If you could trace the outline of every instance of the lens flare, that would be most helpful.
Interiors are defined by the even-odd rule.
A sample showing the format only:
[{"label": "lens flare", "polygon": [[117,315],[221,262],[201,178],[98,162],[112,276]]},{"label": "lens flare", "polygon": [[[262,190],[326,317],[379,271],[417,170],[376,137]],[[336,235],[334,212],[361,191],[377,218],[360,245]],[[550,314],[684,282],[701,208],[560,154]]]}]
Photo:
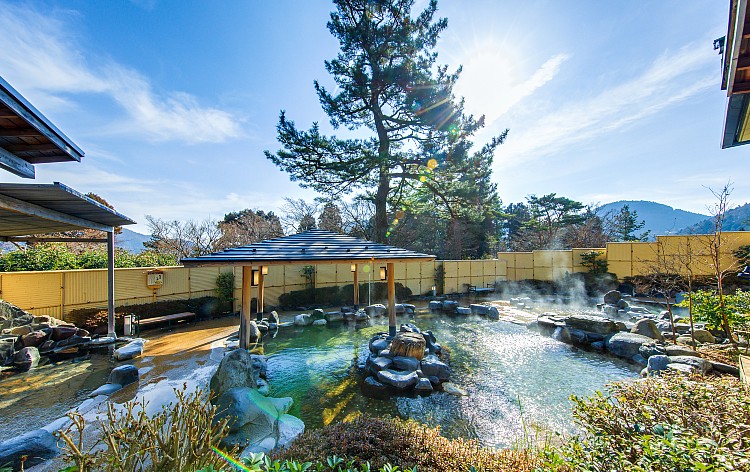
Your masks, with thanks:
[{"label": "lens flare", "polygon": [[231,466],[232,466],[234,470],[251,472],[252,470],[241,463],[229,455],[212,445],[212,449],[214,452],[216,454],[225,461]]},{"label": "lens flare", "polygon": [[436,159],[432,158],[433,159],[428,160],[427,165],[428,169],[432,170],[438,167],[438,163]]},{"label": "lens flare", "polygon": [[405,211],[403,210],[398,210],[396,213],[396,219],[399,220],[404,218],[405,216]]}]

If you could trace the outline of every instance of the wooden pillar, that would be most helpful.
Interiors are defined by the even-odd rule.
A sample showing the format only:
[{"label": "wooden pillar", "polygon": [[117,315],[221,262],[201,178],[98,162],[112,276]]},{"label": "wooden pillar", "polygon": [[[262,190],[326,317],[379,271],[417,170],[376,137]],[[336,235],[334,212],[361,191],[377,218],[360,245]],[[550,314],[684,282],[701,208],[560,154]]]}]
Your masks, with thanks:
[{"label": "wooden pillar", "polygon": [[251,319],[251,297],[252,275],[252,266],[242,266],[242,282],[241,305],[240,329],[239,334],[240,348],[247,349],[249,344],[247,327]]},{"label": "wooden pillar", "polygon": [[359,307],[359,293],[358,270],[358,264],[353,264],[354,269],[353,276],[353,303],[355,307]]},{"label": "wooden pillar", "polygon": [[257,309],[257,313],[262,314],[264,311],[264,281],[263,266],[258,266],[258,286]]},{"label": "wooden pillar", "polygon": [[394,263],[388,262],[386,266],[387,278],[388,309],[389,317],[389,336],[394,337],[397,331],[396,326],[395,299],[395,276]]},{"label": "wooden pillar", "polygon": [[114,233],[114,227],[112,230],[107,232],[107,246],[108,268],[107,278],[108,288],[108,337],[116,337],[115,326],[115,308],[114,271],[114,258],[115,254]]}]

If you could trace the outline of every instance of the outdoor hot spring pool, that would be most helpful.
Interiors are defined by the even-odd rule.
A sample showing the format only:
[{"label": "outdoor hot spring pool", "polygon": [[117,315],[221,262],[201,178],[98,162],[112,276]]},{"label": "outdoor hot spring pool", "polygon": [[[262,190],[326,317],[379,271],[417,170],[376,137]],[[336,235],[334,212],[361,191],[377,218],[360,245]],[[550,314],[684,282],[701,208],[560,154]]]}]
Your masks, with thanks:
[{"label": "outdoor hot spring pool", "polygon": [[[361,327],[353,326],[291,328],[265,341],[271,397],[291,396],[295,402],[290,413],[302,419],[309,430],[360,414],[408,417],[432,426],[440,426],[445,436],[477,438],[483,445],[500,447],[512,445],[526,432],[573,432],[570,395],[588,395],[612,381],[636,377],[636,368],[617,359],[579,350],[510,322],[495,322],[477,317],[450,317],[443,315],[418,314],[413,321],[423,330],[432,330],[440,343],[451,349],[452,382],[468,391],[469,397],[459,397],[445,393],[435,393],[427,397],[395,397],[389,400],[369,399],[360,393],[358,367],[367,358],[369,337],[385,328],[381,325]],[[377,323],[387,322],[382,317]]]},{"label": "outdoor hot spring pool", "polygon": [[[290,413],[302,419],[308,430],[361,414],[398,416],[441,427],[445,436],[477,438],[483,445],[501,447],[511,445],[526,433],[574,432],[569,395],[588,395],[612,381],[638,376],[636,368],[616,359],[578,350],[516,324],[471,316],[453,317],[439,314],[419,313],[412,320],[399,316],[398,323],[412,321],[423,330],[432,330],[440,343],[451,350],[452,382],[468,391],[469,397],[458,397],[445,393],[435,393],[427,397],[395,397],[385,400],[366,398],[359,390],[358,364],[365,362],[370,337],[386,328],[387,318],[376,318],[367,325],[340,324],[323,327],[290,327],[280,329],[275,337],[265,336],[271,397],[293,397],[295,403]],[[137,397],[155,405],[174,399],[173,387],[206,385],[222,356],[224,338],[236,329],[237,317],[226,318],[187,326],[184,330],[147,332],[148,343],[143,357],[132,361],[141,371],[140,385],[127,388],[110,397],[117,404]],[[44,366],[30,372],[0,379],[0,413],[5,425],[0,435],[0,441],[42,426],[63,415],[104,382],[113,365],[107,355],[93,354],[82,360]],[[206,349],[187,347],[183,340]],[[294,315],[282,313],[282,320]]]}]

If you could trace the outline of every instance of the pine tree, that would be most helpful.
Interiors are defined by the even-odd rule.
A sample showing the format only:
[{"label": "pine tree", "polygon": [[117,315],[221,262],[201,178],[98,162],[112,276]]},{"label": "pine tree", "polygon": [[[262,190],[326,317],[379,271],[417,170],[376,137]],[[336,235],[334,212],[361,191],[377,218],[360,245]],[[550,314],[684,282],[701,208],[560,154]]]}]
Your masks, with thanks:
[{"label": "pine tree", "polygon": [[[388,203],[403,186],[404,181],[419,181],[425,172],[441,164],[434,156],[446,155],[459,143],[463,142],[484,124],[483,117],[478,120],[463,115],[463,102],[455,102],[452,91],[460,71],[449,73],[446,66],[437,66],[435,46],[440,34],[447,26],[447,19],[433,20],[438,5],[434,0],[418,16],[410,16],[414,0],[334,0],[336,7],[328,24],[329,31],[341,42],[338,56],[324,64],[338,86],[333,94],[316,81],[315,88],[322,106],[334,128],[345,127],[350,130],[369,129],[370,137],[346,139],[322,135],[316,122],[309,131],[301,131],[281,112],[277,130],[283,149],[273,153],[266,151],[266,156],[303,186],[334,196],[360,188],[371,189],[370,197],[375,207],[374,234],[376,242],[386,242],[388,235]],[[425,181],[425,186],[437,194],[442,190]]]},{"label": "pine tree", "polygon": [[338,233],[344,233],[341,212],[338,206],[331,202],[329,202],[324,205],[318,220],[318,227],[321,229]]},{"label": "pine tree", "polygon": [[636,233],[645,227],[645,220],[638,221],[638,215],[636,210],[631,211],[626,203],[618,212],[607,215],[607,223],[610,237],[615,241],[643,241],[647,239],[651,230],[638,234]]}]

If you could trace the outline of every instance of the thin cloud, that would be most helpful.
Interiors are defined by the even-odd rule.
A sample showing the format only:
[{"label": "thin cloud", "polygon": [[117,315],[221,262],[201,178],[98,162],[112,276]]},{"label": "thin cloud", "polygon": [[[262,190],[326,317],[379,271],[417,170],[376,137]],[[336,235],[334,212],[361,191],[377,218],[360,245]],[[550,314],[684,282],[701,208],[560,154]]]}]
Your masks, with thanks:
[{"label": "thin cloud", "polygon": [[579,102],[564,104],[527,126],[525,130],[516,133],[499,149],[496,161],[497,166],[507,168],[525,164],[534,159],[555,154],[560,154],[573,145],[591,140],[604,134],[616,131],[715,86],[714,74],[704,70],[715,62],[713,56],[691,43],[675,53],[666,52],[654,61],[648,69],[631,80],[599,93],[595,97]]},{"label": "thin cloud", "polygon": [[[103,61],[88,57],[75,38],[69,33],[71,20],[75,20],[76,12],[56,11],[55,16],[44,15],[28,7],[2,3],[0,14],[0,69],[4,76],[30,94],[40,106],[57,109],[68,109],[76,107],[70,95],[85,94],[104,94],[110,96],[127,115],[127,119],[108,126],[120,133],[137,133],[157,141],[177,140],[188,143],[221,142],[241,135],[237,117],[226,111],[213,107],[201,105],[195,97],[187,93],[175,92],[164,94],[155,92],[149,80],[140,73],[110,60]],[[102,64],[91,65],[95,61]]]}]

